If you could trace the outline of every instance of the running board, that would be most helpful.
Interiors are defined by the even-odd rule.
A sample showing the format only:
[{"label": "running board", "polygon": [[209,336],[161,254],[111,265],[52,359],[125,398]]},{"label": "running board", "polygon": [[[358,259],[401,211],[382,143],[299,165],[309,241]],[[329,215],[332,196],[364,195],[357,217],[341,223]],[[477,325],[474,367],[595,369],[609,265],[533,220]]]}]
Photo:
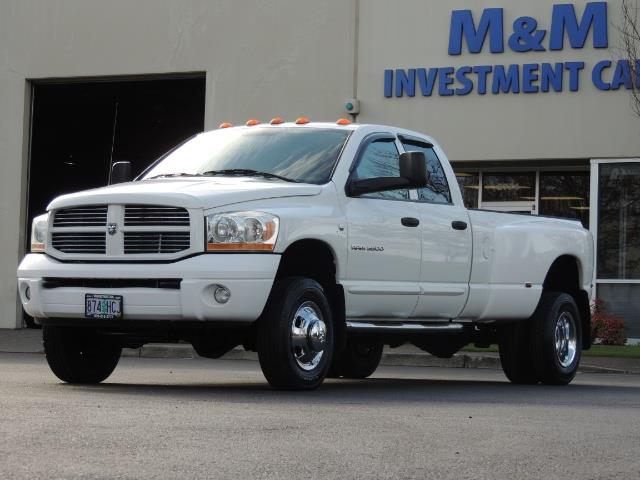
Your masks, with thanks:
[{"label": "running board", "polygon": [[346,321],[347,330],[351,332],[366,333],[384,332],[395,333],[421,333],[450,332],[459,332],[463,330],[463,325],[456,323],[444,323],[434,324],[412,323],[368,322]]}]

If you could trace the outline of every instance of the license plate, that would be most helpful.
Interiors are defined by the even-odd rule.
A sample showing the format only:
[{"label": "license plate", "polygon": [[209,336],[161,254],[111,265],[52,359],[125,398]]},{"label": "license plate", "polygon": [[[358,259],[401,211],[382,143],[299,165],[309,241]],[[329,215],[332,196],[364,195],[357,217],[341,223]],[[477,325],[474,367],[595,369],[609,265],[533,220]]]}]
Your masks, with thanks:
[{"label": "license plate", "polygon": [[107,319],[122,318],[123,297],[118,295],[85,294],[85,316],[89,318],[96,318]]}]

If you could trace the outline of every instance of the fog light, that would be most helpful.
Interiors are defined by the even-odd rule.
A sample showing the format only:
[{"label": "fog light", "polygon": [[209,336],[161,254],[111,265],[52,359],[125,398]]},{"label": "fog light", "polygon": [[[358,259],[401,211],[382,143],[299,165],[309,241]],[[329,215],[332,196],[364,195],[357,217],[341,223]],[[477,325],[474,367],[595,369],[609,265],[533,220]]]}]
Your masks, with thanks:
[{"label": "fog light", "polygon": [[230,298],[231,293],[230,292],[226,287],[222,286],[218,286],[215,291],[214,293],[214,297],[217,303],[224,304],[228,302]]},{"label": "fog light", "polygon": [[30,288],[31,287],[27,286],[24,292],[25,297],[29,302],[31,295]]}]

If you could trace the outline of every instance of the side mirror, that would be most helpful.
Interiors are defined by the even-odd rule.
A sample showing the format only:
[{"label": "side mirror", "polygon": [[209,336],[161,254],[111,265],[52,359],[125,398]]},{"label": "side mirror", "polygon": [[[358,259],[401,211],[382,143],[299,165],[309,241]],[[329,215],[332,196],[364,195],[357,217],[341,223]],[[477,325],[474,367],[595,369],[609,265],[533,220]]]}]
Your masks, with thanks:
[{"label": "side mirror", "polygon": [[132,180],[132,171],[131,162],[127,161],[118,161],[113,164],[111,170],[109,181],[109,185],[121,183],[128,182]]},{"label": "side mirror", "polygon": [[426,157],[424,153],[419,151],[409,151],[401,154],[399,160],[400,172],[400,176],[409,180],[410,186],[409,188],[423,188],[427,186],[428,174],[426,164]]},{"label": "side mirror", "polygon": [[352,181],[347,184],[347,195],[352,196],[356,196],[370,193],[374,193],[399,189],[423,188],[427,185],[428,175],[426,168],[426,158],[424,152],[412,151],[401,154],[399,159],[400,177],[378,177]]}]

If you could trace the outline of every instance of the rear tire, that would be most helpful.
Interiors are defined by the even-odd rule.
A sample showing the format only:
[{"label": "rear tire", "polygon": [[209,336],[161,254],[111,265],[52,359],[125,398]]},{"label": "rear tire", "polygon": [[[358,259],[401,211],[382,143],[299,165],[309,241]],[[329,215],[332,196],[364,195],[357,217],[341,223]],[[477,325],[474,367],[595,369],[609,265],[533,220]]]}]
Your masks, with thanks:
[{"label": "rear tire", "polygon": [[565,385],[571,382],[576,375],[581,357],[582,345],[582,334],[579,310],[573,298],[566,293],[550,292],[543,294],[537,309],[532,318],[532,334],[531,339],[535,341],[532,346],[533,358],[532,358],[537,377],[540,382],[551,385]]},{"label": "rear tire", "polygon": [[108,378],[118,364],[122,349],[120,341],[115,337],[100,334],[90,329],[53,326],[43,326],[43,343],[47,361],[54,374],[62,381],[73,384],[92,384],[99,383]]},{"label": "rear tire", "polygon": [[499,343],[499,354],[503,371],[508,379],[513,383],[518,384],[534,384],[539,382],[533,365],[532,355],[530,350],[529,333],[529,320],[503,326]]},{"label": "rear tire", "polygon": [[257,343],[258,355],[261,368],[269,384],[276,389],[289,390],[307,390],[316,388],[322,384],[331,364],[333,349],[333,321],[330,306],[323,289],[319,283],[312,279],[300,277],[291,277],[277,281],[258,324]]},{"label": "rear tire", "polygon": [[364,379],[373,374],[379,365],[383,351],[383,345],[359,342],[351,338],[341,353],[335,355],[330,371],[329,376],[333,378]]},{"label": "rear tire", "polygon": [[504,326],[499,345],[500,357],[504,373],[512,383],[529,384],[542,383],[552,385],[566,385],[575,377],[580,362],[582,346],[582,336],[580,314],[573,297],[565,293],[555,292],[544,292],[534,313],[529,320]]}]

